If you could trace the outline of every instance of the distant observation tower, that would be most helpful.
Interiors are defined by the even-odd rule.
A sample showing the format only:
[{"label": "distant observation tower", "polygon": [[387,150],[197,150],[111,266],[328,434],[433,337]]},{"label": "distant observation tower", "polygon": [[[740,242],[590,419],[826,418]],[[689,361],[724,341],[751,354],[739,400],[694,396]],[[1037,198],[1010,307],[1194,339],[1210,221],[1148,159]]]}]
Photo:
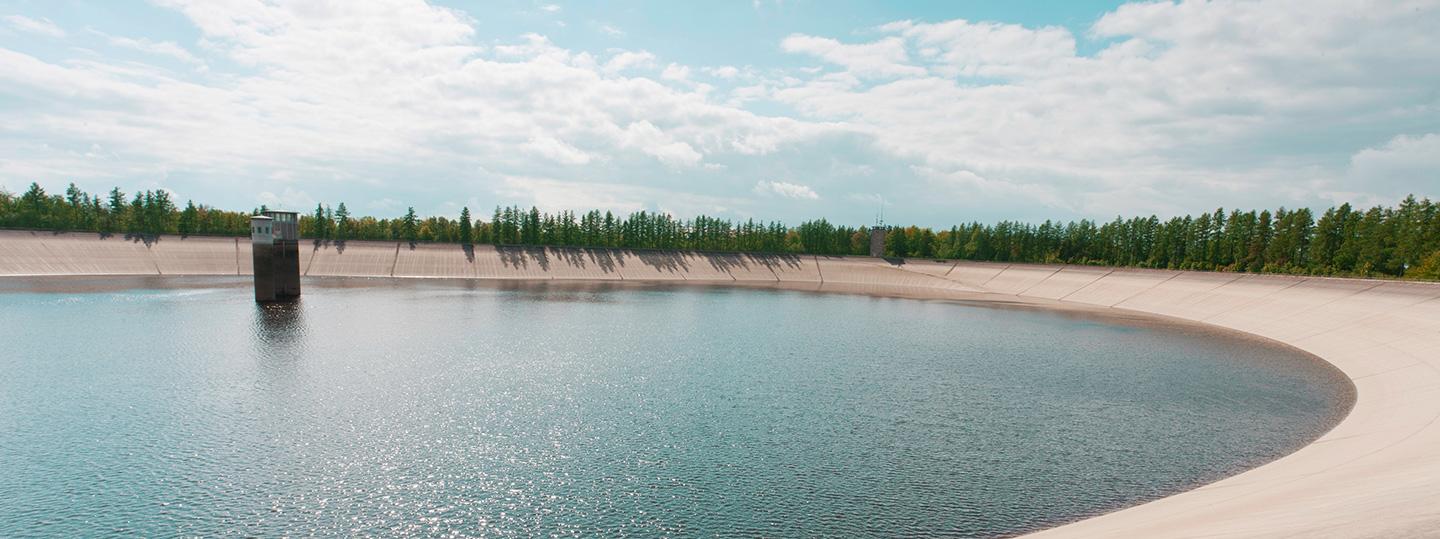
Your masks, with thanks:
[{"label": "distant observation tower", "polygon": [[884,224],[884,202],[881,198],[880,207],[875,224],[869,231],[869,256],[874,257],[883,257],[885,252],[885,242],[888,231],[888,227]]},{"label": "distant observation tower", "polygon": [[266,211],[251,218],[252,236],[253,270],[256,301],[263,303],[295,298],[301,295],[298,240],[298,214],[294,212],[278,211]]}]

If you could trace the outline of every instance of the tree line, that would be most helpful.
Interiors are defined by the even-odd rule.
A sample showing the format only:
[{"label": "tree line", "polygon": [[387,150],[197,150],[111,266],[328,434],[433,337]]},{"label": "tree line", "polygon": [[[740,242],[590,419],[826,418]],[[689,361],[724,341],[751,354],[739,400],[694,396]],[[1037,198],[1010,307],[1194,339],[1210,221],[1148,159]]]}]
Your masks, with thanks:
[{"label": "tree line", "polygon": [[1115,220],[1101,224],[1088,220],[1034,224],[1005,221],[993,225],[974,223],[937,232],[917,227],[893,229],[887,234],[886,248],[890,255],[1004,262],[1035,262],[1194,270],[1278,273],[1330,276],[1395,277],[1440,280],[1440,203],[1408,196],[1396,207],[1378,206],[1361,210],[1345,204],[1327,209],[1317,220],[1310,209],[1245,211],[1217,209],[1213,212],[1162,220],[1154,216]]},{"label": "tree line", "polygon": [[[975,222],[939,230],[914,226],[886,229],[886,256],[1006,262],[1102,265],[1176,269],[1346,276],[1383,276],[1440,280],[1440,203],[1410,196],[1394,207],[1353,208],[1349,203],[1327,209],[1317,219],[1310,209],[1223,210],[1161,220],[1154,216],[1117,219],[1103,223],[1087,220],[1035,224],[1009,221],[992,224]],[[299,220],[301,236],[324,240],[377,240],[474,244],[567,246],[849,255],[868,255],[870,228],[835,225],[821,218],[790,227],[779,222],[740,221],[704,216],[682,219],[663,213],[639,211],[623,216],[601,211],[552,213],[512,206],[496,207],[488,221],[473,216],[467,206],[455,219],[444,216],[418,217],[413,207],[398,218],[353,216],[343,202],[333,208],[322,203]],[[103,196],[86,193],[71,184],[64,194],[47,194],[37,183],[19,196],[0,190],[0,227],[138,234],[173,234],[248,235],[250,217],[266,208],[243,212],[221,210],[189,201],[180,209],[164,190],[138,192],[128,196],[117,188]]]},{"label": "tree line", "polygon": [[130,198],[117,187],[104,196],[81,191],[72,182],[64,194],[48,194],[37,184],[32,184],[29,189],[19,196],[0,189],[0,227],[99,232],[103,234],[140,234],[144,235],[173,234],[245,235],[249,233],[250,213],[219,210],[190,202],[183,209],[177,208],[169,193],[163,190],[137,192]]}]

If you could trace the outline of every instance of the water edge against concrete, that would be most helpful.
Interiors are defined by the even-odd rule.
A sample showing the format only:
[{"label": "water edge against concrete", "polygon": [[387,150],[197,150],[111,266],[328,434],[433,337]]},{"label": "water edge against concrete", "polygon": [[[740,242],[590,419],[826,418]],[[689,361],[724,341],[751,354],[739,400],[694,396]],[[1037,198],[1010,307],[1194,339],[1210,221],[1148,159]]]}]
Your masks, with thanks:
[{"label": "water edge against concrete", "polygon": [[[1421,535],[1440,528],[1440,426],[1440,285],[1429,283],[1107,268],[912,261],[901,264],[872,258],[579,249],[478,247],[468,253],[456,246],[411,246],[394,241],[302,245],[302,266],[308,274],[489,279],[685,281],[1002,303],[1184,320],[1251,334],[1295,347],[1335,365],[1355,384],[1356,399],[1350,414],[1317,441],[1271,463],[1183,493],[1039,533],[1039,537],[1327,536],[1344,537]],[[94,235],[0,231],[0,275],[166,275],[172,273],[246,274],[237,240],[209,238],[164,238],[149,245]],[[236,252],[234,267],[224,262],[227,246]],[[416,257],[406,270],[397,272],[402,258]]]}]

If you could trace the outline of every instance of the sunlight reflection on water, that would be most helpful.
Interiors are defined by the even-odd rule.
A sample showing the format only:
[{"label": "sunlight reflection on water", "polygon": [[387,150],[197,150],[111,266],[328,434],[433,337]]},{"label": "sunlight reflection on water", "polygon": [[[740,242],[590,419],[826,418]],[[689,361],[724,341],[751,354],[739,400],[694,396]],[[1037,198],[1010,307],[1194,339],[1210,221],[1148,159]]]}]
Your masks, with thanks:
[{"label": "sunlight reflection on water", "polygon": [[246,287],[225,280],[225,286],[150,290],[0,293],[0,371],[0,500],[0,535],[465,535],[988,536],[1012,534],[1160,496],[1282,455],[1326,430],[1344,409],[1348,387],[1333,371],[1289,350],[1182,327],[1114,325],[1080,318],[934,302],[737,289],[503,286],[396,283],[311,283],[297,303],[255,306]]}]

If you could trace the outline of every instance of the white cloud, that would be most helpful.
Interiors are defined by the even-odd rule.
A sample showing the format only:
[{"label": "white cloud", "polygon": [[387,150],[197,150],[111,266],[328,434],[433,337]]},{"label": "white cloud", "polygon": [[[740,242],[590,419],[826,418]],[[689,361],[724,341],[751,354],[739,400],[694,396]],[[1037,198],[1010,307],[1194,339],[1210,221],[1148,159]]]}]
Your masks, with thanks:
[{"label": "white cloud", "polygon": [[[484,48],[473,44],[473,21],[460,12],[407,0],[293,8],[288,5],[212,3],[164,0],[189,16],[201,30],[208,50],[255,69],[199,80],[132,62],[70,61],[53,63],[0,47],[0,86],[38,105],[8,117],[0,135],[38,140],[80,140],[99,143],[122,158],[109,169],[129,173],[157,163],[186,171],[188,177],[268,177],[271,169],[297,170],[311,191],[420,175],[437,191],[457,188],[441,179],[463,173],[483,183],[486,175],[473,172],[481,165],[498,173],[595,174],[595,170],[564,172],[549,167],[619,163],[660,183],[674,170],[701,166],[707,154],[761,154],[829,128],[785,118],[768,118],[708,101],[702,91],[670,88],[657,79],[614,77],[614,73],[653,65],[654,55],[644,51],[615,53],[603,65],[590,54],[559,48],[542,35],[527,34],[518,41]],[[60,178],[71,173],[95,174],[96,167],[52,149],[33,152],[14,144],[0,152],[0,161],[24,160],[5,169]],[[157,43],[133,39],[127,45],[152,46]],[[411,189],[424,184],[406,180]]]},{"label": "white cloud", "polygon": [[949,76],[1009,77],[1040,74],[1074,57],[1076,51],[1074,38],[1068,30],[1058,27],[1031,29],[1016,24],[974,23],[962,19],[933,24],[904,21],[883,26],[882,30],[897,32],[915,44],[922,56],[936,63],[935,72]]},{"label": "white cloud", "polygon": [[[1028,204],[1037,204],[1054,209],[1073,210],[1070,204],[1044,185],[991,179],[964,168],[944,171],[927,167],[917,166],[913,169],[921,177],[940,187],[939,192],[959,196],[972,197],[973,201],[980,201],[1000,199],[1021,200]],[[955,201],[963,205],[970,205],[971,201]]]},{"label": "white cloud", "polygon": [[303,190],[297,190],[287,185],[280,195],[268,191],[260,192],[255,201],[271,209],[280,209],[304,212],[314,207],[318,203]]},{"label": "white cloud", "polygon": [[817,200],[821,197],[811,188],[804,185],[778,181],[759,181],[755,185],[753,190],[757,193],[767,195],[776,195],[787,198],[805,200]]},{"label": "white cloud", "polygon": [[676,140],[648,121],[642,120],[628,124],[620,134],[619,139],[623,147],[638,149],[647,154],[655,157],[667,164],[674,166],[695,166],[704,157],[688,143]]},{"label": "white cloud", "polygon": [[732,79],[736,77],[740,74],[740,70],[736,67],[726,65],[728,66],[710,67],[704,68],[704,72],[714,77],[724,79]]},{"label": "white cloud", "polygon": [[663,206],[670,213],[685,216],[722,213],[745,201],[733,198],[702,195],[649,187],[623,184],[606,184],[528,176],[508,176],[494,192],[502,198],[525,206],[532,205],[546,212],[602,210],[614,212],[621,215],[639,211],[655,211]]},{"label": "white cloud", "polygon": [[616,74],[629,69],[636,69],[653,68],[656,57],[651,53],[644,51],[622,51],[612,56],[610,60],[605,63],[602,71],[611,74]]},{"label": "white cloud", "polygon": [[907,64],[908,58],[903,40],[893,37],[866,44],[844,44],[834,39],[797,34],[793,34],[782,41],[781,46],[784,51],[811,55],[833,64],[839,65],[859,76],[875,76],[884,77],[925,75],[925,68]]},{"label": "white cloud", "polygon": [[626,35],[625,31],[612,25],[603,23],[595,23],[594,26],[599,32],[612,37],[622,37]]},{"label": "white cloud", "polygon": [[379,212],[382,214],[394,214],[403,211],[406,207],[403,202],[390,198],[381,198],[369,202],[364,205],[366,209]]},{"label": "white cloud", "polygon": [[21,31],[45,36],[55,38],[62,38],[66,36],[66,32],[48,19],[43,18],[39,19],[35,19],[20,15],[8,15],[3,17],[3,20],[12,27]]},{"label": "white cloud", "polygon": [[[1197,205],[1300,205],[1326,202],[1318,193],[1346,183],[1348,153],[1388,140],[1406,125],[1440,125],[1440,105],[1433,96],[1440,79],[1440,6],[1428,1],[1359,5],[1346,2],[1281,1],[1262,3],[1203,2],[1127,4],[1097,20],[1090,33],[1109,42],[1093,57],[1076,54],[1074,37],[1065,29],[954,21],[932,24],[901,21],[878,29],[892,35],[855,50],[826,37],[793,36],[784,43],[788,51],[818,56],[848,71],[810,76],[803,84],[773,90],[770,97],[798,108],[805,118],[832,120],[872,135],[881,149],[932,171],[964,170],[981,178],[1007,178],[1003,184],[1027,186],[1028,195],[1071,206],[1076,214],[1094,215],[1120,208],[1125,214],[1190,210]],[[905,50],[915,50],[923,69],[907,61]],[[876,83],[864,79],[879,73],[899,78]],[[965,81],[955,77],[982,77],[989,80]]]},{"label": "white cloud", "polygon": [[[31,181],[132,186],[161,177],[188,195],[249,205],[254,191],[282,194],[288,186],[336,199],[335,193],[359,192],[353,200],[404,199],[424,212],[426,202],[497,190],[554,200],[571,192],[600,196],[609,183],[616,207],[752,211],[763,217],[782,217],[815,190],[773,178],[814,178],[826,193],[827,217],[867,220],[874,207],[837,194],[880,191],[896,216],[937,224],[963,219],[1192,212],[1217,206],[1291,206],[1393,197],[1408,192],[1435,197],[1436,125],[1440,125],[1440,4],[1402,1],[1359,5],[1340,1],[1134,3],[1109,12],[1084,31],[976,21],[899,22],[835,36],[790,35],[778,45],[819,67],[790,68],[762,65],[692,67],[672,62],[667,50],[567,50],[540,33],[497,38],[465,12],[414,0],[320,3],[154,0],[185,15],[200,34],[193,47],[148,37],[114,38],[109,48],[28,54],[20,44],[42,30],[0,33],[0,98],[19,103],[0,124],[0,182],[13,187]],[[504,178],[545,178],[546,191],[522,190]],[[165,69],[169,57],[215,71]],[[119,54],[114,47],[140,50],[154,57]]]},{"label": "white cloud", "polygon": [[617,186],[519,176],[505,177],[497,193],[504,199],[535,206],[548,211],[587,211],[591,209],[599,209],[624,214],[645,209],[649,200],[645,191],[626,186]]},{"label": "white cloud", "polygon": [[[1379,147],[1363,149],[1350,158],[1349,186],[1362,192],[1381,195],[1390,200],[1394,200],[1409,194],[1420,196],[1440,197],[1434,186],[1440,186],[1440,134],[1432,133],[1419,136],[1399,135]],[[1418,187],[1427,185],[1432,187],[1428,191]]]},{"label": "white cloud", "polygon": [[678,81],[688,81],[690,74],[690,68],[679,64],[671,63],[662,71],[661,76],[662,79]]},{"label": "white cloud", "polygon": [[555,162],[571,165],[579,165],[589,163],[592,159],[591,155],[563,141],[550,137],[539,137],[532,140],[524,146],[527,150],[536,155]]},{"label": "white cloud", "polygon": [[546,4],[540,6],[540,10],[550,13],[558,13],[562,11],[561,6],[554,4]]},{"label": "white cloud", "polygon": [[131,38],[106,34],[102,32],[95,31],[96,34],[106,38],[111,45],[138,51],[172,58],[192,65],[203,66],[204,62],[184,48],[174,42],[166,41],[154,41],[144,38]]}]

